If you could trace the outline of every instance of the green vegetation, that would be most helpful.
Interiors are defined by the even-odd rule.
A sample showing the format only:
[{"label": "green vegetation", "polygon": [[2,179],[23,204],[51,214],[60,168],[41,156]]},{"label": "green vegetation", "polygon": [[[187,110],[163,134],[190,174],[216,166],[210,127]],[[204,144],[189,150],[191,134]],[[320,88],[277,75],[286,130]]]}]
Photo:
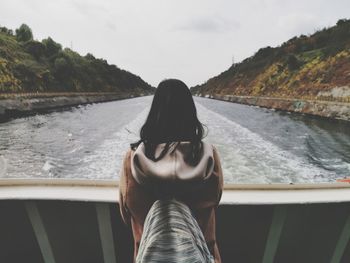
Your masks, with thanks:
[{"label": "green vegetation", "polygon": [[32,31],[27,24],[23,24],[17,29],[16,30],[16,37],[17,41],[22,42],[26,42],[32,40],[33,40],[33,36]]},{"label": "green vegetation", "polygon": [[330,100],[350,102],[350,96],[324,96],[321,94],[328,94],[334,87],[347,87],[350,91],[350,20],[340,19],[335,26],[318,31],[309,36],[302,35],[291,39],[279,46],[274,48],[270,47],[261,48],[252,56],[239,63],[233,65],[226,71],[215,77],[210,79],[206,83],[191,88],[192,93],[228,95],[260,96]]},{"label": "green vegetation", "polygon": [[114,65],[108,64],[106,60],[96,58],[91,54],[83,56],[68,48],[64,48],[49,37],[40,41],[34,40],[32,31],[29,26],[24,24],[15,30],[15,35],[12,30],[5,27],[0,27],[0,94],[26,92],[24,93],[51,92],[115,92],[128,94],[147,93],[153,93],[155,89],[145,82],[139,77]]}]

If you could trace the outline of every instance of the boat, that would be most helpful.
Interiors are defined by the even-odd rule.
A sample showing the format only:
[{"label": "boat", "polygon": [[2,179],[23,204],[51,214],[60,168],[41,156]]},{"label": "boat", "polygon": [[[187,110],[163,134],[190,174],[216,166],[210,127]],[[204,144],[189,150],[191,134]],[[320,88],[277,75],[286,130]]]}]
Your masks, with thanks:
[{"label": "boat", "polygon": [[[119,193],[117,180],[49,179],[0,179],[0,262],[5,263],[29,262],[38,263],[132,263],[133,243],[130,229],[123,224],[119,213],[118,200]],[[222,257],[224,263],[337,263],[350,263],[350,184],[338,182],[319,184],[269,184],[265,185],[253,184],[246,185],[226,184],[217,213],[217,238]]]}]

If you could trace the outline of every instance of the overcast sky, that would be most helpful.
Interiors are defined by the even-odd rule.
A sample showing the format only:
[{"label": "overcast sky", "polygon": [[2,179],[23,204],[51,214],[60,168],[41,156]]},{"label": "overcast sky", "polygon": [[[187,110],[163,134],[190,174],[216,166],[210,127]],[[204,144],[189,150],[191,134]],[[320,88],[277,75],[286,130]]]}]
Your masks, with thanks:
[{"label": "overcast sky", "polygon": [[259,48],[267,46],[276,46],[296,35],[313,33],[315,30],[334,25],[339,18],[350,18],[350,0],[211,0],[54,0],[0,0],[0,25],[15,29],[22,23],[26,23],[32,28],[35,38],[39,40],[50,36],[65,47],[71,47],[84,56],[88,51],[98,57],[140,76],[149,83],[155,86],[164,78],[180,78],[190,86],[202,83],[228,68],[232,62],[232,56],[236,63],[255,53]]}]

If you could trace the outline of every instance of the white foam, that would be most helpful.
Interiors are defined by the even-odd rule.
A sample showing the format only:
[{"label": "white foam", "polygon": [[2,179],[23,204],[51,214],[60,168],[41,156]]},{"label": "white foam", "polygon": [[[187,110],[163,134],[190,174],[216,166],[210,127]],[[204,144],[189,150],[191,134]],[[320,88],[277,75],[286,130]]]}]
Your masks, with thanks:
[{"label": "white foam", "polygon": [[7,159],[5,159],[5,157],[1,155],[0,156],[0,177],[4,177],[6,175],[7,171]]},{"label": "white foam", "polygon": [[110,139],[106,140],[92,153],[84,157],[83,162],[87,165],[80,168],[79,171],[80,176],[91,178],[117,178],[121,167],[123,158],[130,145],[131,142],[136,142],[139,138],[139,130],[145,121],[149,110],[148,107],[138,114],[136,118],[126,125],[120,128],[117,132],[113,134]]},{"label": "white foam", "polygon": [[49,172],[53,167],[54,169],[54,166],[48,159],[44,164],[42,168],[44,171]]},{"label": "white foam", "polygon": [[329,181],[329,177],[336,178],[336,174],[316,166],[297,156],[280,148],[276,145],[269,141],[264,140],[261,136],[219,114],[212,111],[201,104],[197,102],[197,107],[199,115],[199,119],[208,126],[209,130],[208,141],[216,145],[220,153],[226,182],[239,183],[275,183],[279,182],[288,183],[304,182]]}]

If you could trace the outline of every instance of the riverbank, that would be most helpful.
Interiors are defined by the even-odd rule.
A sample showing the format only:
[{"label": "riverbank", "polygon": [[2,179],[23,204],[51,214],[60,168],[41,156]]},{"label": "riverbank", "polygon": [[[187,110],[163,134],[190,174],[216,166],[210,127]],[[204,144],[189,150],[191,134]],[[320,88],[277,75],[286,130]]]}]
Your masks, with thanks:
[{"label": "riverbank", "polygon": [[28,115],[39,112],[44,112],[50,110],[81,105],[93,103],[98,103],[119,100],[149,95],[148,93],[131,94],[109,93],[97,93],[91,92],[89,93],[49,93],[37,94],[33,93],[15,94],[8,94],[0,99],[0,121],[5,121],[14,117]]},{"label": "riverbank", "polygon": [[336,102],[313,100],[288,99],[284,98],[263,97],[247,96],[221,95],[195,94],[195,96],[203,97],[226,101],[243,104],[250,105],[258,106],[266,108],[270,108],[284,111],[301,113],[318,116],[341,120],[350,121],[350,103]]}]

